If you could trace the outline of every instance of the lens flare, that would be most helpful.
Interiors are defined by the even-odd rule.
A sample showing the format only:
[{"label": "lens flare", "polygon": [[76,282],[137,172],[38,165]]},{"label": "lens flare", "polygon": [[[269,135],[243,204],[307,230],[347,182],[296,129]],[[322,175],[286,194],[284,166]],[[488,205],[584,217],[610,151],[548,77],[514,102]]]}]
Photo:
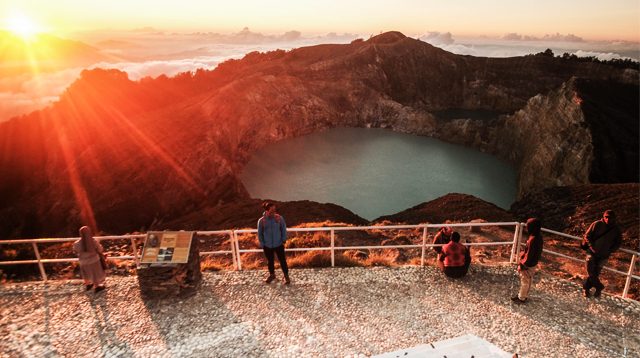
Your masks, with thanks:
[{"label": "lens flare", "polygon": [[32,20],[28,17],[20,13],[12,14],[6,21],[6,28],[11,32],[15,34],[25,40],[32,40],[35,36],[35,35],[41,31],[40,27]]}]

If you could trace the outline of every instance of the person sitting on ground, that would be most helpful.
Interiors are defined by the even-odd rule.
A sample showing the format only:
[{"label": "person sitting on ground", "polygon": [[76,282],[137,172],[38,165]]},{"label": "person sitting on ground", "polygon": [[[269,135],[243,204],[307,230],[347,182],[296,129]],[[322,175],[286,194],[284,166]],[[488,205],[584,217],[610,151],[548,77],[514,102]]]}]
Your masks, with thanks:
[{"label": "person sitting on ground", "polygon": [[87,226],[82,226],[79,230],[80,239],[73,243],[73,250],[78,254],[80,270],[80,273],[83,279],[87,291],[93,288],[96,293],[105,289],[106,274],[101,262],[100,256],[103,252],[103,247],[94,239],[91,229]]},{"label": "person sitting on ground", "polygon": [[460,243],[460,236],[458,232],[453,232],[451,235],[451,241],[441,248],[442,250],[438,264],[446,276],[454,278],[459,278],[463,277],[467,274],[471,260],[470,251],[467,247]]},{"label": "person sitting on ground", "polygon": [[[434,245],[442,245],[446,244],[450,242],[453,231],[451,227],[446,226],[441,228],[435,236],[433,242]],[[433,248],[437,255],[437,262],[440,262],[441,258],[442,248],[443,247],[439,246]]]}]

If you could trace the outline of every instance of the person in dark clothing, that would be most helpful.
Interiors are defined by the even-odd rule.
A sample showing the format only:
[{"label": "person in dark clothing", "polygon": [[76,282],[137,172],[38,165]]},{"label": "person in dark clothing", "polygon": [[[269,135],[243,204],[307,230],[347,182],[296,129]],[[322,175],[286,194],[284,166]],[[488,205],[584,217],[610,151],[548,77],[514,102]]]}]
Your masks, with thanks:
[{"label": "person in dark clothing", "polygon": [[526,229],[529,236],[526,243],[526,247],[520,258],[518,265],[518,271],[520,275],[521,286],[518,295],[511,298],[515,303],[521,304],[527,301],[528,296],[534,276],[537,270],[537,266],[543,250],[543,241],[541,233],[541,228],[542,226],[540,220],[536,218],[529,218],[526,223]]},{"label": "person in dark clothing", "polygon": [[581,247],[586,251],[588,256],[586,266],[588,276],[583,285],[585,297],[590,297],[590,292],[591,288],[595,287],[594,297],[599,297],[605,286],[600,280],[599,276],[610,255],[614,252],[618,250],[622,242],[622,234],[620,229],[615,220],[615,213],[611,210],[606,210],[603,215],[603,218],[592,223],[587,230],[583,239]]},{"label": "person in dark clothing", "polygon": [[276,213],[276,207],[274,203],[268,202],[262,204],[264,211],[263,215],[258,222],[258,233],[259,245],[263,250],[268,263],[269,276],[264,280],[267,284],[271,283],[275,278],[274,252],[277,256],[284,275],[284,284],[290,284],[290,281],[286,259],[284,245],[287,239],[286,223],[283,217]]},{"label": "person in dark clothing", "polygon": [[[446,244],[450,242],[453,231],[450,227],[442,227],[434,237],[433,244],[438,244],[442,245]],[[433,248],[437,255],[437,263],[441,261],[442,247],[438,246]]]},{"label": "person in dark clothing", "polygon": [[471,259],[469,249],[459,242],[460,240],[460,236],[458,232],[453,232],[451,236],[451,241],[441,248],[442,250],[438,264],[446,276],[454,278],[461,278],[467,274]]}]

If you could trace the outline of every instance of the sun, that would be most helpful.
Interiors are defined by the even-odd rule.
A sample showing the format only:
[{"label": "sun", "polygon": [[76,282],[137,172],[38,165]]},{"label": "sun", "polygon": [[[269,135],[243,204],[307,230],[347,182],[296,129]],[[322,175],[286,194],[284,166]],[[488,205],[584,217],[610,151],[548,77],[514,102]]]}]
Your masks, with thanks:
[{"label": "sun", "polygon": [[20,37],[25,40],[30,40],[34,38],[36,34],[40,32],[41,30],[38,24],[37,24],[28,17],[22,14],[17,13],[12,15],[6,19],[6,26],[9,31]]}]

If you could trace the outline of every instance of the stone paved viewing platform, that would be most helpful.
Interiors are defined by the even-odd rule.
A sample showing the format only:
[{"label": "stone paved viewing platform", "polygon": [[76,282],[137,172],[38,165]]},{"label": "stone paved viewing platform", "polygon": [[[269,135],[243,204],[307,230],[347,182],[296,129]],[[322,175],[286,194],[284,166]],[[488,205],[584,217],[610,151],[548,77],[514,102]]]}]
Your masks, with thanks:
[{"label": "stone paved viewing platform", "polygon": [[540,273],[527,305],[514,305],[510,299],[520,283],[512,266],[474,266],[467,277],[461,280],[449,280],[433,267],[295,269],[291,271],[292,285],[284,286],[278,281],[269,285],[262,283],[264,271],[203,273],[203,283],[196,295],[188,298],[142,299],[136,277],[108,277],[108,290],[97,294],[84,291],[80,281],[57,281],[0,285],[0,356],[152,357],[319,357],[370,356],[470,334],[480,337],[505,351],[528,357],[639,357],[640,351],[640,306],[638,302],[605,295],[598,299],[584,299],[577,284]]}]

